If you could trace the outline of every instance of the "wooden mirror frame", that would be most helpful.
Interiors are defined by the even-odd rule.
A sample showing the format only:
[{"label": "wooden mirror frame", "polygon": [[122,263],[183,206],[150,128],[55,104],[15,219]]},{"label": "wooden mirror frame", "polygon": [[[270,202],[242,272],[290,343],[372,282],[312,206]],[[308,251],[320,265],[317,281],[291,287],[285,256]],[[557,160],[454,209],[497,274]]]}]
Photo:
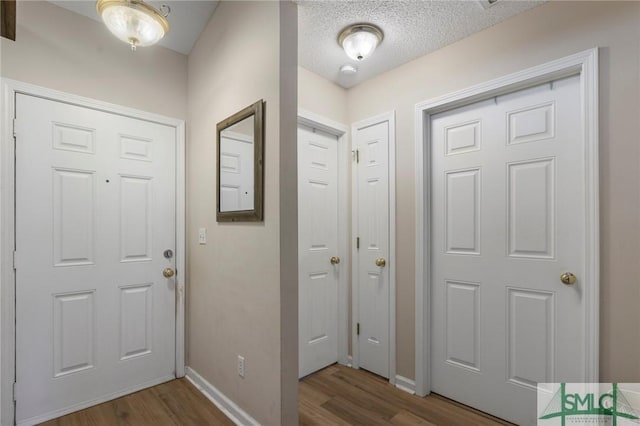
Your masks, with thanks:
[{"label": "wooden mirror frame", "polygon": [[0,0],[0,36],[11,40],[15,41],[16,37],[16,0]]},{"label": "wooden mirror frame", "polygon": [[[264,169],[263,165],[264,151],[264,102],[262,99],[247,107],[217,124],[216,165],[216,201],[217,213],[216,218],[218,222],[259,222],[264,220],[263,214],[264,206]],[[251,210],[228,211],[222,212],[220,204],[221,150],[221,132],[237,123],[251,116],[254,116],[254,208]]]}]

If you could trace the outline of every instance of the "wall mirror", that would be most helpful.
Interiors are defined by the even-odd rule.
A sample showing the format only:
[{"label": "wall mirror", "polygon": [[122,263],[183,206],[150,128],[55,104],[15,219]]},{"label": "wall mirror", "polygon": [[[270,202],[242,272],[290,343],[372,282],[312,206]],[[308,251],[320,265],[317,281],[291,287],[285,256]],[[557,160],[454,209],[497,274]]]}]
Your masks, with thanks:
[{"label": "wall mirror", "polygon": [[263,221],[263,160],[264,148],[263,101],[260,100],[217,124],[217,222]]}]

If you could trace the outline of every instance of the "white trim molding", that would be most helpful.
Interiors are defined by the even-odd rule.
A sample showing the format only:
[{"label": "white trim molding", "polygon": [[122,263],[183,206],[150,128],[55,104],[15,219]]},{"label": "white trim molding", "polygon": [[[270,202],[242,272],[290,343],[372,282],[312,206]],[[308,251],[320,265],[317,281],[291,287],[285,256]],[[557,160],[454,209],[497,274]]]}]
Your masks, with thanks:
[{"label": "white trim molding", "polygon": [[15,375],[15,273],[13,267],[13,253],[15,246],[15,219],[14,215],[15,203],[15,144],[13,130],[13,121],[15,117],[15,100],[17,93],[61,102],[165,125],[175,128],[176,136],[176,271],[176,334],[175,375],[182,378],[185,374],[185,281],[186,259],[185,254],[186,242],[185,197],[186,189],[185,166],[185,121],[79,96],[9,79],[1,78],[0,85],[2,112],[0,119],[0,207],[0,301],[0,424],[14,424],[13,386]]},{"label": "white trim molding", "polygon": [[[389,194],[389,252],[387,264],[389,271],[389,382],[395,385],[396,379],[396,254],[396,132],[395,128],[396,122],[395,109],[354,123],[351,127],[351,134],[353,139],[358,129],[384,122],[388,122],[389,142],[388,150]],[[357,169],[353,166],[352,171],[352,266],[352,368],[359,368],[358,337],[356,328],[359,319],[358,292],[358,254],[356,246],[358,223],[358,214],[359,208],[358,204]]]},{"label": "white trim molding", "polygon": [[261,424],[257,421],[224,394],[205,379],[190,367],[186,367],[186,378],[206,397],[231,420],[237,425],[244,426],[257,426]]},{"label": "white trim molding", "polygon": [[351,263],[351,258],[349,247],[350,224],[349,219],[349,192],[348,181],[351,157],[351,145],[348,136],[348,127],[341,123],[334,121],[312,112],[302,109],[298,109],[298,124],[317,129],[337,137],[338,165],[338,255],[342,260],[342,267],[339,274],[338,288],[338,362],[343,365],[349,365],[350,361],[348,349],[349,323],[348,319],[349,311],[349,267]]},{"label": "white trim molding", "polygon": [[411,394],[415,394],[416,385],[414,380],[409,379],[403,376],[397,375],[395,377],[395,384],[396,388]]},{"label": "white trim molding", "polygon": [[580,75],[582,121],[585,147],[586,201],[585,276],[583,281],[585,302],[585,346],[583,350],[586,358],[583,382],[599,382],[599,267],[600,263],[599,244],[599,199],[598,120],[598,49],[594,48],[553,61],[417,104],[415,108],[416,191],[416,274],[415,278],[416,314],[416,393],[422,397],[431,391],[430,350],[430,323],[431,285],[429,276],[431,256],[430,250],[431,224],[425,216],[431,209],[431,191],[429,177],[431,172],[430,143],[430,126],[431,115],[493,97],[574,75]]}]

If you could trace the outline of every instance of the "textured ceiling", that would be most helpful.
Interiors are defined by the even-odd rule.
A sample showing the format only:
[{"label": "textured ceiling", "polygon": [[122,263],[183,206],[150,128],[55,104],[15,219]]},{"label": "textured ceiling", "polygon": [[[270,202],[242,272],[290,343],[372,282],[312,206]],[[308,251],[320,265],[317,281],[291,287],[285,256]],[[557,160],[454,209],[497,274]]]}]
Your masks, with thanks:
[{"label": "textured ceiling", "polygon": [[[499,0],[489,8],[486,0],[382,0],[293,0],[298,4],[299,52],[299,65],[347,88],[498,23],[544,2],[531,0]],[[148,1],[158,9],[162,3],[171,6],[171,13],[168,18],[172,30],[158,44],[184,54],[188,54],[216,8],[218,1],[204,0],[180,0],[162,1],[153,0]],[[337,42],[337,37],[341,29],[351,23],[368,22],[378,25],[384,31],[384,40],[372,57],[360,62],[349,59]],[[51,3],[101,22],[96,12],[94,0],[49,0]],[[356,75],[346,75],[339,72],[339,68],[346,64],[353,64],[359,69]]]},{"label": "textured ceiling", "polygon": [[[184,54],[189,54],[197,39],[209,20],[219,1],[188,0],[156,1],[146,1],[159,9],[162,4],[166,4],[171,8],[171,12],[167,18],[170,25],[170,31],[158,44]],[[69,1],[49,0],[50,2],[66,9],[88,17],[100,22],[102,22],[96,11],[95,0],[81,0]]]},{"label": "textured ceiling", "polygon": [[[485,9],[480,1],[467,0],[415,1],[387,0],[329,1],[307,0],[297,0],[299,20],[299,64],[305,68],[348,88],[393,68],[438,49],[543,3],[545,1],[524,1],[502,0]],[[337,43],[338,33],[347,25],[362,22],[373,23],[384,31],[384,39],[371,57],[361,62],[351,60]],[[353,64],[359,69],[356,75],[340,74],[339,69],[343,64]]]}]

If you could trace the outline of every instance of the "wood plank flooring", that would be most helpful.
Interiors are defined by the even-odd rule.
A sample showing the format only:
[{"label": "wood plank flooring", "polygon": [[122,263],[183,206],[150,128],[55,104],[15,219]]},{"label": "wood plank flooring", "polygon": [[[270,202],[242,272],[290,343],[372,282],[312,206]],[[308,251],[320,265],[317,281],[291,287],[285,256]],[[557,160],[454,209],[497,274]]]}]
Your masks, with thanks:
[{"label": "wood plank flooring", "polygon": [[[385,379],[362,370],[356,370],[338,365],[333,365],[303,379],[299,385],[299,425],[389,425],[404,426],[408,425],[425,426],[510,425],[508,423],[436,395],[420,398],[393,387]],[[48,426],[68,426],[147,425],[160,426],[183,425],[234,425],[231,421],[205,397],[187,379],[178,379],[44,423]]]},{"label": "wood plank flooring", "polygon": [[92,426],[122,425],[141,426],[145,425],[164,426],[187,425],[191,426],[212,425],[235,425],[226,416],[186,379],[178,379],[159,385],[98,405],[43,423],[48,426]]},{"label": "wood plank flooring", "polygon": [[390,385],[387,380],[363,370],[356,370],[340,365],[333,365],[303,379],[299,385],[299,425],[420,425],[427,426],[509,425],[511,424],[437,395],[432,394],[423,398],[405,392]]}]

